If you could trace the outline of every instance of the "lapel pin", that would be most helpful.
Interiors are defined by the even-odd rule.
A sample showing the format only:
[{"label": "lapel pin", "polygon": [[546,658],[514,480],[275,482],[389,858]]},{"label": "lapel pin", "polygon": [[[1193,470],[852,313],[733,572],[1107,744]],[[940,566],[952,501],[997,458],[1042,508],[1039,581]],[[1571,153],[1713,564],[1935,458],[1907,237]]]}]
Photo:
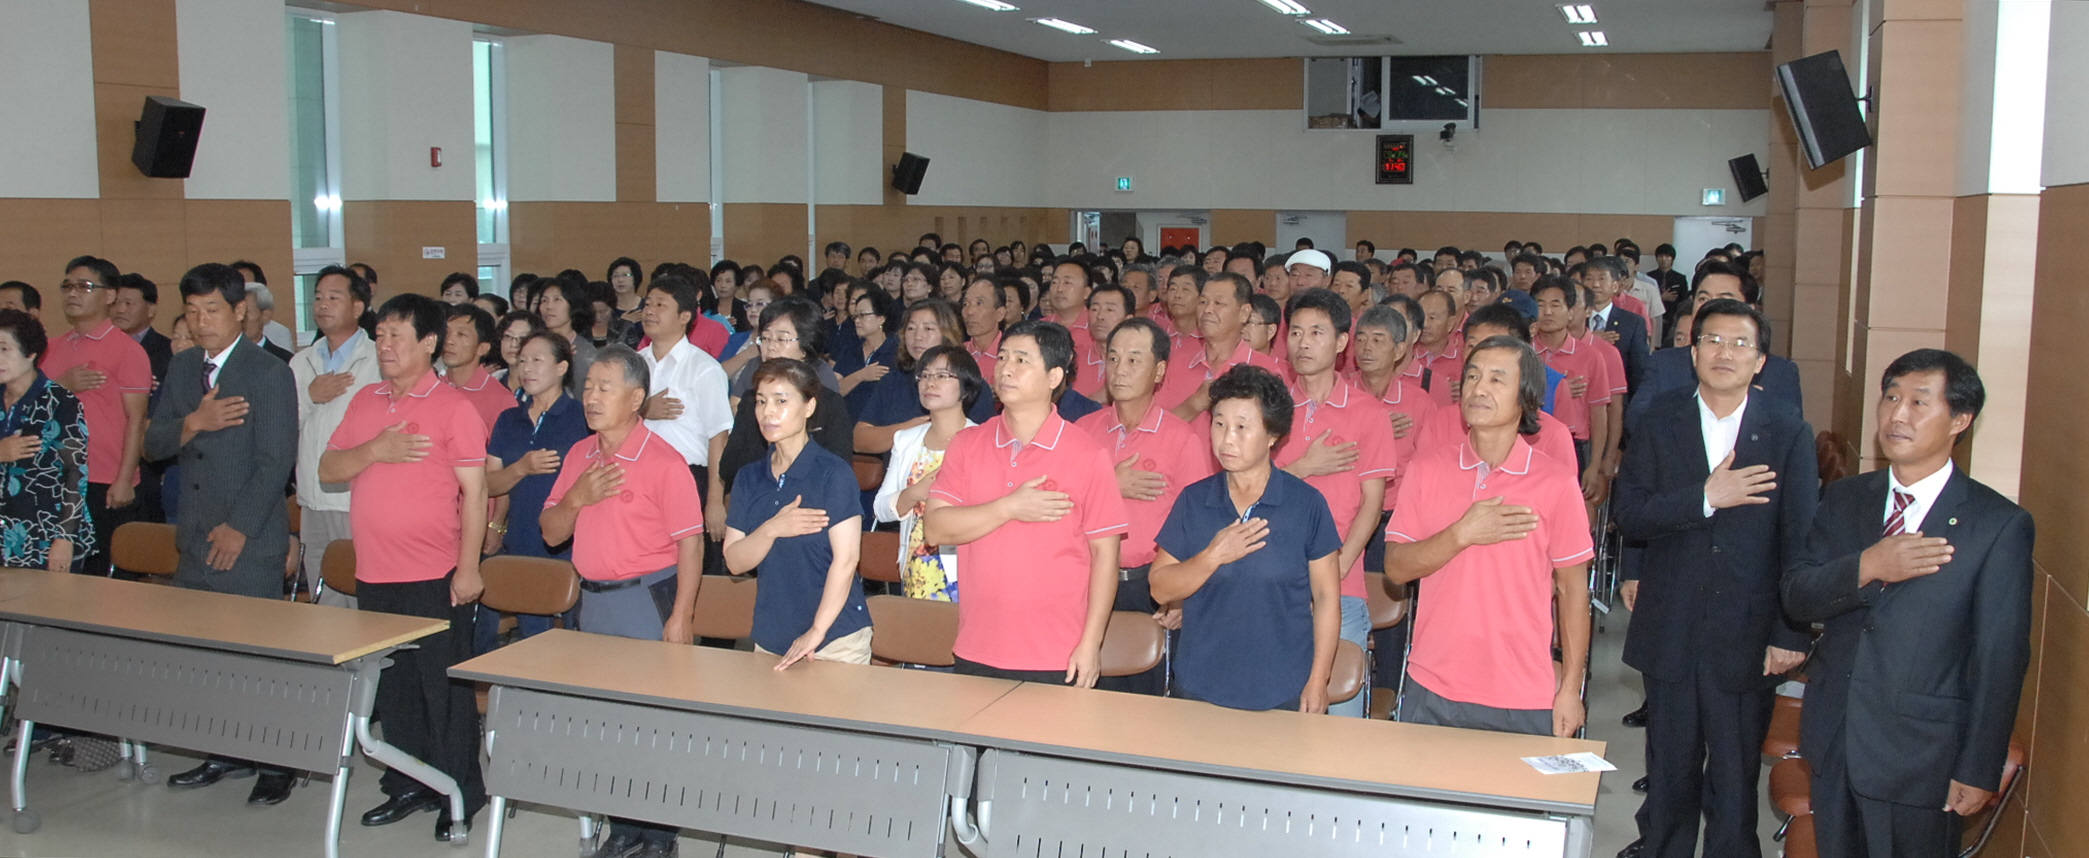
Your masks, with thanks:
[{"label": "lapel pin", "polygon": [[1955,517],[1948,519],[1947,525],[1956,526],[1958,523],[1958,519]]}]

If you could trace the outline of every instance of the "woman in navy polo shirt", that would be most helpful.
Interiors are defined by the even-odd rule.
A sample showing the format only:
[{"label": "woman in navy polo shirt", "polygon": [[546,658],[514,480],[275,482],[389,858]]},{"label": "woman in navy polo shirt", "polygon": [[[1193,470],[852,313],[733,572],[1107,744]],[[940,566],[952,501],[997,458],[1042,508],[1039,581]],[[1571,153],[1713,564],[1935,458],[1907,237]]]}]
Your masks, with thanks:
[{"label": "woman in navy polo shirt", "polygon": [[[580,403],[565,394],[571,368],[571,344],[541,328],[525,336],[510,371],[519,379],[526,402],[500,414],[487,443],[488,494],[508,498],[506,522],[489,522],[489,527],[499,532],[498,553],[570,560],[571,542],[549,547],[544,542],[538,517],[559,473],[562,454],[591,433]],[[498,613],[480,605],[475,630],[475,652],[484,653],[497,646]],[[518,616],[518,638],[525,638],[550,629],[550,616]]]},{"label": "woman in navy polo shirt", "polygon": [[858,484],[851,464],[809,440],[808,422],[818,407],[821,385],[813,368],[799,360],[771,359],[758,366],[750,396],[763,437],[770,442],[769,454],[743,467],[734,478],[723,551],[728,569],[735,575],[761,569],[761,586],[757,592],[752,635],[759,652],[782,653],[779,670],[807,657],[862,664],[870,662],[871,625],[864,597],[855,577],[862,533]]},{"label": "woman in navy polo shirt", "polygon": [[1187,696],[1230,708],[1254,710],[1291,709],[1315,714],[1327,711],[1327,689],[1340,627],[1337,557],[1343,539],[1321,494],[1300,479],[1271,466],[1271,455],[1290,432],[1294,404],[1283,382],[1267,370],[1241,364],[1210,383],[1212,446],[1223,472],[1184,488],[1157,536],[1158,553],[1148,577],[1156,603],[1182,602],[1182,631],[1173,664],[1178,688]]}]

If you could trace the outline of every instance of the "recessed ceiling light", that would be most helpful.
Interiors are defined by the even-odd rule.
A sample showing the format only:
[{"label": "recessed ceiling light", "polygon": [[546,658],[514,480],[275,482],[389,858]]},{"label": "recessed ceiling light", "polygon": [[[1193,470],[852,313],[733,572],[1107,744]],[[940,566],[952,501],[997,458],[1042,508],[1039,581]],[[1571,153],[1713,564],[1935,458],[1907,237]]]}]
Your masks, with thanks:
[{"label": "recessed ceiling light", "polygon": [[1309,10],[1295,0],[1262,0],[1263,3],[1285,15],[1303,16],[1311,14]]},{"label": "recessed ceiling light", "polygon": [[1599,47],[1608,45],[1607,38],[1603,31],[1579,31],[1578,36],[1583,47]]},{"label": "recessed ceiling light", "polygon": [[1313,28],[1326,35],[1344,35],[1351,34],[1349,30],[1341,25],[1329,19],[1322,18],[1302,20],[1305,25]]},{"label": "recessed ceiling light", "polygon": [[1448,96],[1455,96],[1456,92],[1450,88],[1439,86],[1433,90],[1438,94]]},{"label": "recessed ceiling light", "polygon": [[1598,22],[1593,6],[1584,4],[1564,4],[1557,7],[1565,18],[1568,23],[1576,25],[1594,24]]},{"label": "recessed ceiling light", "polygon": [[1097,30],[1058,18],[1032,19],[1037,23],[1072,34],[1080,35],[1095,34]]},{"label": "recessed ceiling light", "polygon": [[1109,40],[1109,44],[1137,54],[1157,54],[1158,50],[1138,42],[1125,39]]},{"label": "recessed ceiling light", "polygon": [[961,0],[961,1],[996,12],[1017,11],[1019,7],[997,0]]},{"label": "recessed ceiling light", "polygon": [[1412,75],[1412,79],[1419,85],[1432,87],[1439,84],[1432,76],[1422,75]]}]

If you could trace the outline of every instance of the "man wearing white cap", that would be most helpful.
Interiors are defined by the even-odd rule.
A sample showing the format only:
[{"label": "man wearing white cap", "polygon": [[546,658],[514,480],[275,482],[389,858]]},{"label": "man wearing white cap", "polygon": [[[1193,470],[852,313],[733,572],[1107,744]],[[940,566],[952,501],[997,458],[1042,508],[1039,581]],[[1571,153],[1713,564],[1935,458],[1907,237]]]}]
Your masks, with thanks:
[{"label": "man wearing white cap", "polygon": [[1292,294],[1314,288],[1328,287],[1332,262],[1325,252],[1309,248],[1292,253],[1286,260]]}]

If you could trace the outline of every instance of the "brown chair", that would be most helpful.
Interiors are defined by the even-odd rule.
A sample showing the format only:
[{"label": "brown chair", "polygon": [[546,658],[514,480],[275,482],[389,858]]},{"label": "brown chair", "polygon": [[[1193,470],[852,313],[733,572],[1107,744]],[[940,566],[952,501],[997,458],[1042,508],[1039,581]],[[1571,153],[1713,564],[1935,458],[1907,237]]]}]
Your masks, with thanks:
[{"label": "brown chair", "polygon": [[1382,572],[1365,572],[1365,585],[1368,611],[1372,630],[1381,630],[1398,625],[1405,617],[1407,604],[1402,586],[1402,595],[1396,596],[1389,589],[1390,585]]},{"label": "brown chair", "polygon": [[351,540],[334,540],[326,546],[322,559],[322,582],[325,589],[338,592],[345,596],[354,597],[356,593],[356,554]]},{"label": "brown chair", "polygon": [[286,499],[288,530],[292,534],[301,534],[301,520],[302,514],[301,507],[294,496]]},{"label": "brown chair", "polygon": [[131,522],[119,526],[112,535],[110,548],[111,562],[116,569],[136,574],[154,576],[155,580],[165,581],[175,574],[179,559],[175,525],[150,522]]},{"label": "brown chair", "polygon": [[1114,611],[1109,619],[1099,656],[1100,675],[1114,677],[1136,675],[1150,670],[1160,664],[1166,656],[1166,630],[1147,613],[1127,611]]},{"label": "brown chair", "polygon": [[1967,841],[1958,858],[1973,858],[1983,851],[2000,821],[2002,808],[2012,797],[2017,784],[2021,781],[2026,759],[2026,751],[2018,739],[2012,736],[2006,755],[2003,772],[1998,788],[1986,807],[1969,818],[1963,828]]},{"label": "brown chair", "polygon": [[1350,641],[1338,641],[1333,665],[1328,684],[1328,703],[1331,705],[1348,701],[1361,693],[1368,677],[1367,662],[1362,648]]},{"label": "brown chair", "polygon": [[1810,764],[1805,760],[1794,756],[1780,760],[1771,767],[1769,778],[1769,794],[1773,806],[1788,817],[1798,817],[1810,814]]},{"label": "brown chair", "polygon": [[902,581],[899,554],[901,546],[899,532],[870,531],[862,534],[858,571],[863,580],[893,583]]},{"label": "brown chair", "polygon": [[1816,434],[1816,452],[1818,473],[1823,486],[1849,476],[1853,473],[1850,463],[1850,455],[1849,448],[1838,434],[1832,431],[1824,430]]},{"label": "brown chair", "polygon": [[755,579],[738,576],[718,575],[701,576],[693,611],[692,634],[697,637],[738,640],[749,637],[752,632],[754,606],[758,585]]},{"label": "brown chair", "polygon": [[867,601],[873,627],[872,650],[875,658],[886,664],[913,664],[946,668],[954,664],[953,648],[958,626],[956,603],[888,595],[871,596]]},{"label": "brown chair", "polygon": [[1796,757],[1798,753],[1802,699],[1777,695],[1775,701],[1768,731],[1762,746],[1763,755],[1779,759]]},{"label": "brown chair", "polygon": [[1814,821],[1812,814],[1792,818],[1786,825],[1783,849],[1783,858],[1819,858],[1819,853],[1815,844]]},{"label": "brown chair", "polygon": [[579,580],[572,565],[565,560],[509,555],[497,555],[481,561],[480,572],[484,585],[480,601],[486,608],[503,613],[547,616],[565,613],[577,603],[579,596]]},{"label": "brown chair", "polygon": [[885,466],[882,460],[875,456],[858,454],[853,457],[852,464],[858,481],[859,489],[863,491],[874,491],[881,487],[885,472]]}]

